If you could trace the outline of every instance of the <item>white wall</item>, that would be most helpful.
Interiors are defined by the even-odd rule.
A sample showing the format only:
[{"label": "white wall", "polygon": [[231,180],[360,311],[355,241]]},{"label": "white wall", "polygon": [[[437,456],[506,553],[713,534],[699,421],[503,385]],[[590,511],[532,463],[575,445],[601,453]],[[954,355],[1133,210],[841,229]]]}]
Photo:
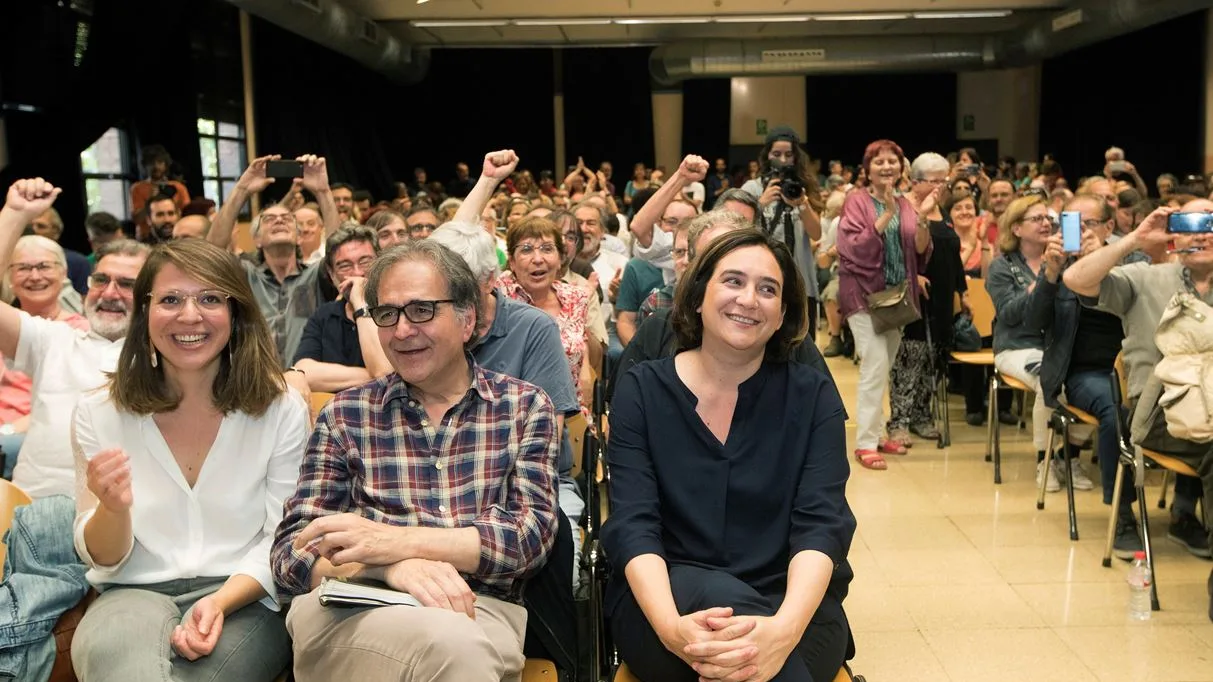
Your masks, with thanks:
[{"label": "white wall", "polygon": [[[1038,148],[1040,92],[1040,70],[1038,66],[1016,69],[963,72],[958,74],[957,97],[956,134],[959,140],[974,140],[995,139],[999,140],[999,155],[1009,155],[1021,160],[1035,160],[1039,154]],[[965,130],[965,119],[968,115],[973,117],[973,130]]]},{"label": "white wall", "polygon": [[783,125],[791,126],[803,139],[806,120],[805,81],[803,76],[786,77],[740,77],[731,79],[730,118],[730,145],[762,145],[766,134],[757,132],[756,122],[760,119],[766,120],[768,130]]}]

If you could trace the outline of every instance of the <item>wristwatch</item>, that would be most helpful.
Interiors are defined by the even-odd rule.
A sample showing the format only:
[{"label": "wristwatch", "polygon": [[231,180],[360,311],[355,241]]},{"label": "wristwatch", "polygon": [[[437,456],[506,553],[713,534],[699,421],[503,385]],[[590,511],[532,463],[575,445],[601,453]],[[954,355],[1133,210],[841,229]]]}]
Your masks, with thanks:
[{"label": "wristwatch", "polygon": [[364,317],[369,317],[371,313],[368,306],[363,306],[363,307],[356,309],[353,314],[354,319],[357,320]]}]

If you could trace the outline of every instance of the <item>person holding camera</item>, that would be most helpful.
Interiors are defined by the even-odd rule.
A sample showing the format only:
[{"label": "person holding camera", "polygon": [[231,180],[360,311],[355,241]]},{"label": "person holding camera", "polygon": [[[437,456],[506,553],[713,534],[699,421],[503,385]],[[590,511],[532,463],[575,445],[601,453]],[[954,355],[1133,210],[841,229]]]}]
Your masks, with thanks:
[{"label": "person holding camera", "polygon": [[793,254],[810,300],[810,336],[816,333],[818,290],[814,252],[811,240],[820,240],[822,236],[820,214],[824,209],[815,173],[811,172],[808,156],[800,146],[800,138],[792,128],[779,125],[768,134],[758,160],[760,176],[746,182],[741,188],[758,199],[761,215],[758,224],[763,231],[787,245]]}]

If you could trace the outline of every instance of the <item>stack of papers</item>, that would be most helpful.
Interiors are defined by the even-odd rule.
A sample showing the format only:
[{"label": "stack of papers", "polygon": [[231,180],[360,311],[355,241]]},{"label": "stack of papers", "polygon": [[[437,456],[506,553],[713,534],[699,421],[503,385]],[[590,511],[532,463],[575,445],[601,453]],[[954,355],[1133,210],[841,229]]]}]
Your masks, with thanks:
[{"label": "stack of papers", "polygon": [[319,591],[319,601],[322,606],[348,606],[367,607],[390,606],[409,606],[422,607],[421,603],[410,594],[392,589],[382,582],[363,579],[331,578],[326,577],[322,581]]}]

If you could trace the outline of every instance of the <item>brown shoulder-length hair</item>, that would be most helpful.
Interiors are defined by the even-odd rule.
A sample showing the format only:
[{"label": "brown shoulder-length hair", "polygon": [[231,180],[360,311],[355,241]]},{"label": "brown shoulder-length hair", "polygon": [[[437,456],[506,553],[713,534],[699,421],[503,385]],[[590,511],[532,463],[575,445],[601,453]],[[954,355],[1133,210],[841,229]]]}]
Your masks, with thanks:
[{"label": "brown shoulder-length hair", "polygon": [[185,239],[162,244],[153,249],[136,280],[133,293],[133,309],[129,330],[114,373],[110,374],[109,395],[119,409],[141,415],[169,412],[179,407],[181,397],[172,391],[165,379],[163,366],[153,368],[151,361],[152,346],[148,329],[152,287],[156,276],[170,263],[208,288],[213,288],[227,294],[231,318],[231,332],[228,346],[219,353],[220,368],[212,387],[212,403],[224,413],[239,412],[260,417],[287,388],[279,368],[278,354],[267,325],[254,298],[244,272],[231,254],[203,239]]},{"label": "brown shoulder-length hair", "polygon": [[725,233],[713,239],[704,251],[695,258],[677,286],[671,318],[671,323],[680,351],[694,349],[702,346],[703,326],[700,310],[706,295],[706,290],[718,264],[726,255],[738,249],[753,246],[761,246],[770,251],[778,263],[783,279],[781,295],[784,318],[781,326],[766,343],[765,360],[783,362],[789,359],[794,349],[805,339],[808,332],[807,294],[793,257],[786,245],[758,230],[748,228]]},{"label": "brown shoulder-length hair", "polygon": [[508,256],[513,257],[515,250],[522,241],[528,239],[537,239],[541,240],[548,237],[552,238],[555,246],[563,262],[564,246],[562,228],[549,218],[543,217],[525,217],[508,229],[506,236]]}]

